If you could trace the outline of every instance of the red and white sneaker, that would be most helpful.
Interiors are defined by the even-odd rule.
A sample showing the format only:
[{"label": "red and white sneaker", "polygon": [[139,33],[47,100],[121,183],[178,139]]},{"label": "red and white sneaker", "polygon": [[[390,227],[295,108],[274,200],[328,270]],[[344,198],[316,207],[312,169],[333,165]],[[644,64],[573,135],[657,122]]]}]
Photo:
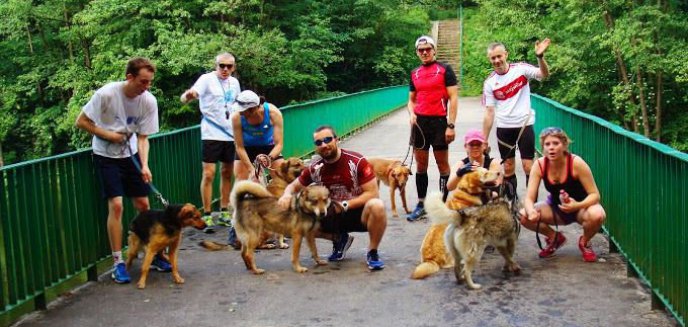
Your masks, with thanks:
[{"label": "red and white sneaker", "polygon": [[548,238],[546,239],[547,245],[539,254],[539,258],[548,258],[554,256],[556,251],[564,245],[566,241],[566,237],[558,231],[553,239]]},{"label": "red and white sneaker", "polygon": [[580,250],[582,254],[583,260],[586,262],[595,262],[597,261],[597,257],[590,244],[591,243],[585,244],[583,242],[583,237],[582,235],[579,239],[578,244]]}]

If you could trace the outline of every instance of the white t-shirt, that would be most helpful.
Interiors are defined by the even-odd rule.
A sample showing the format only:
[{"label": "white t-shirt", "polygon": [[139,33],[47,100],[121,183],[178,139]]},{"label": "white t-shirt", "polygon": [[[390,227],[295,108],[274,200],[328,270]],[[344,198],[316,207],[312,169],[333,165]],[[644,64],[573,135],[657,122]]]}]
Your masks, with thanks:
[{"label": "white t-shirt", "polygon": [[158,110],[157,101],[153,95],[147,91],[133,98],[128,98],[124,93],[125,81],[109,83],[97,90],[82,110],[87,117],[93,121],[99,127],[115,132],[132,134],[129,140],[129,145],[131,153],[121,144],[112,143],[104,139],[94,136],[92,142],[93,152],[98,155],[113,158],[126,158],[138,152],[136,134],[149,135],[159,132]]},{"label": "white t-shirt", "polygon": [[200,110],[204,117],[201,122],[201,140],[234,141],[233,132],[230,117],[232,111],[231,107],[236,98],[241,91],[239,81],[235,78],[231,76],[224,80],[220,79],[216,72],[211,72],[201,75],[191,89],[198,93]]},{"label": "white t-shirt", "polygon": [[506,73],[501,75],[493,71],[484,83],[483,92],[483,106],[495,106],[495,114],[496,126],[499,128],[519,128],[523,126],[530,112],[530,118],[526,125],[530,125],[534,124],[535,118],[535,112],[531,109],[529,80],[534,79],[541,80],[541,76],[539,68],[526,63],[511,63]]}]

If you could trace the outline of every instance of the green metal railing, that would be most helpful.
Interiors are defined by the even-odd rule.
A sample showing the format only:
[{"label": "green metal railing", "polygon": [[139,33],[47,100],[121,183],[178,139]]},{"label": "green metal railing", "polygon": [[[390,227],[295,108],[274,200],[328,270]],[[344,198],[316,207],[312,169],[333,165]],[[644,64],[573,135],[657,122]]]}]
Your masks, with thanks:
[{"label": "green metal railing", "polygon": [[[32,309],[46,307],[46,290],[61,284],[77,275],[86,273],[91,281],[97,277],[97,265],[110,257],[106,226],[107,209],[96,178],[90,149],[7,166],[0,169],[0,325],[10,324],[8,316],[14,309],[31,304]],[[312,151],[312,132],[319,124],[331,124],[341,136],[349,134],[405,104],[408,96],[408,86],[396,86],[297,105],[283,108],[285,131],[285,156],[302,156]],[[201,146],[199,125],[151,137],[150,163],[154,178],[154,183],[167,200],[173,203],[188,202],[200,204],[200,197],[198,189],[201,173]],[[134,214],[130,202],[126,201],[123,223],[126,227]],[[157,201],[152,200],[153,207],[162,207]]]},{"label": "green metal railing", "polygon": [[536,132],[547,126],[557,126],[563,128],[573,141],[571,151],[582,156],[590,166],[602,196],[602,202],[608,216],[604,227],[612,243],[627,259],[629,264],[652,289],[654,302],[660,302],[671,311],[683,326],[688,315],[688,207],[688,155],[665,145],[653,141],[596,117],[567,107],[544,97],[532,95],[532,105],[537,113]]}]

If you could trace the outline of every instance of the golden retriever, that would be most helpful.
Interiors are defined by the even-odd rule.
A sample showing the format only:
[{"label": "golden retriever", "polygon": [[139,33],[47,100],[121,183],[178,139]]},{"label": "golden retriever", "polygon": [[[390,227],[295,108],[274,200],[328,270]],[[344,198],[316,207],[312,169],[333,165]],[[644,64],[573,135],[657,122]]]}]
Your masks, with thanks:
[{"label": "golden retriever", "polygon": [[412,175],[410,168],[402,164],[399,160],[376,158],[371,158],[367,160],[372,166],[378,182],[378,188],[381,181],[390,189],[391,210],[394,217],[398,217],[395,200],[395,192],[398,188],[401,197],[403,208],[407,214],[411,212],[408,208],[406,199],[405,188],[410,175]]}]

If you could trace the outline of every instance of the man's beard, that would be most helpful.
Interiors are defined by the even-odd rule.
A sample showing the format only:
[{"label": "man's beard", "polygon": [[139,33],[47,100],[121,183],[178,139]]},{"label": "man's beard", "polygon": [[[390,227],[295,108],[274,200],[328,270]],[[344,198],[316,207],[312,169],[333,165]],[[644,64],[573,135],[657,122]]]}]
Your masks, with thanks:
[{"label": "man's beard", "polygon": [[336,149],[328,150],[324,151],[319,153],[320,156],[327,161],[329,161],[335,159],[337,155],[337,149],[335,148]]}]

